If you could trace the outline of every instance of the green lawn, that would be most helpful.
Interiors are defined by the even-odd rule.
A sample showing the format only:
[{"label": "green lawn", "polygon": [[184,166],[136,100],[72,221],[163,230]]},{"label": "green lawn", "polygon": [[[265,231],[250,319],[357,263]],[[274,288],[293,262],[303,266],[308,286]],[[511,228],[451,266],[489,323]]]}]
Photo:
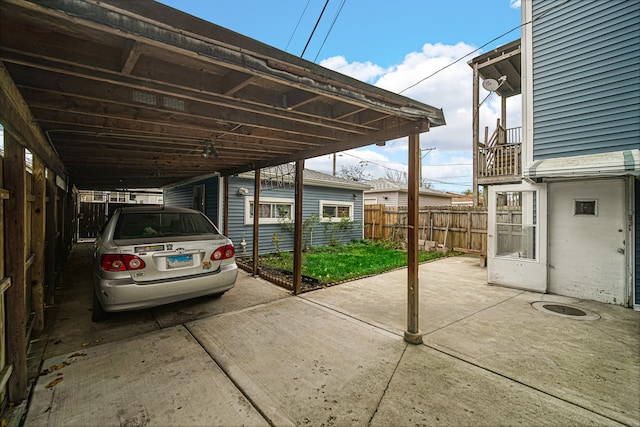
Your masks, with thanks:
[{"label": "green lawn", "polygon": [[[303,259],[302,274],[318,279],[321,284],[331,283],[380,273],[407,265],[407,252],[388,247],[388,244],[378,243],[363,240],[354,242],[332,246],[312,247],[302,254]],[[293,255],[287,252],[260,257],[260,264],[290,271],[293,269]],[[431,252],[419,252],[419,262],[425,261],[445,256],[442,254]]]}]

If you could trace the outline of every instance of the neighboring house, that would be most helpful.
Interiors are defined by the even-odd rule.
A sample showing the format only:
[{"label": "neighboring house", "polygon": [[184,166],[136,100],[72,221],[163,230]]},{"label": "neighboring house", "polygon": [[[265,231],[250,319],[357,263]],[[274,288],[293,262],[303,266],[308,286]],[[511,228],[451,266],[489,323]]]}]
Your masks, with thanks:
[{"label": "neighboring house", "polygon": [[[473,195],[469,194],[463,194],[449,193],[452,197],[452,203],[451,201],[452,206],[474,206]],[[481,195],[478,199],[478,205],[481,206],[484,204],[484,200]]]},{"label": "neighboring house", "polygon": [[[408,204],[408,190],[407,185],[382,178],[370,180],[366,183],[372,188],[364,192],[365,200],[365,204],[383,204],[390,207],[406,207]],[[434,206],[451,205],[452,198],[451,194],[428,189],[421,188],[419,191],[419,206]]]},{"label": "neighboring house", "polygon": [[[640,253],[637,237],[640,232],[638,211],[640,200],[640,2],[623,0],[566,2],[522,0],[523,38],[469,62],[486,87],[503,98],[522,93],[522,130],[497,127],[494,140],[479,142],[477,127],[474,133],[476,183],[488,186],[488,279],[491,283],[632,307],[640,310],[640,281],[638,276]],[[506,123],[504,107],[501,123]]]},{"label": "neighboring house", "polygon": [[[303,218],[308,225],[303,229],[303,243],[307,246],[316,245],[325,245],[334,242],[347,242],[351,240],[363,238],[363,192],[369,186],[311,170],[304,169],[303,205]],[[259,235],[259,254],[293,250],[293,236],[292,225],[290,219],[294,213],[294,188],[293,173],[275,173],[277,168],[261,169],[261,177]],[[229,177],[228,236],[233,240],[238,257],[250,257],[253,252],[253,227],[254,173],[250,172]],[[198,180],[169,187],[164,190],[164,199],[167,206],[193,207],[202,211],[219,225],[223,221],[223,178],[213,175]]]},{"label": "neighboring house", "polygon": [[144,204],[163,205],[163,195],[161,190],[149,189],[134,189],[126,191],[97,191],[79,190],[78,195],[80,203],[106,203],[129,204]]},{"label": "neighboring house", "polygon": [[77,238],[81,239],[88,238],[95,238],[115,209],[125,206],[136,204],[137,205],[163,205],[163,196],[161,190],[157,189],[132,189],[125,191],[118,191],[78,190],[78,215]]}]

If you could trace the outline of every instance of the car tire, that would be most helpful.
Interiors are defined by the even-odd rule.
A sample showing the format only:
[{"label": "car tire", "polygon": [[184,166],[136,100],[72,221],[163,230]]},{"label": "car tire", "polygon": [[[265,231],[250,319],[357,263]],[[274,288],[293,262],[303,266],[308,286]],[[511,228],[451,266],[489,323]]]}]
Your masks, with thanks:
[{"label": "car tire", "polygon": [[226,291],[222,292],[220,292],[212,294],[209,296],[213,299],[217,299],[221,297]]},{"label": "car tire", "polygon": [[106,320],[111,317],[111,314],[103,309],[95,292],[93,292],[92,316],[92,322],[98,322]]}]

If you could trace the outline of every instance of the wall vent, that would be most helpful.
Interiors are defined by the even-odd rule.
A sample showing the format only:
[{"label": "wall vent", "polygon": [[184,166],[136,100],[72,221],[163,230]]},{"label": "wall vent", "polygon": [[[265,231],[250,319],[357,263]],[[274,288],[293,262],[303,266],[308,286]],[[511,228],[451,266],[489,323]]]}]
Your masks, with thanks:
[{"label": "wall vent", "polygon": [[155,95],[135,90],[133,90],[133,101],[139,103],[140,103],[148,105],[157,105],[157,98]]}]

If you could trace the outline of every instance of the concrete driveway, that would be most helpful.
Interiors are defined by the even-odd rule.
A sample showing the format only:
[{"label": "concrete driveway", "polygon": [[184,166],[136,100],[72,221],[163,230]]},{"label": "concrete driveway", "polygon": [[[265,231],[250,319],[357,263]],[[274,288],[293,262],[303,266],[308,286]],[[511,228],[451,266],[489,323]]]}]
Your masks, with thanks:
[{"label": "concrete driveway", "polygon": [[[440,259],[420,266],[420,326],[425,335],[423,345],[408,345],[402,340],[406,322],[406,269],[296,296],[242,272],[236,287],[219,299],[200,299],[142,312],[123,314],[97,325],[90,322],[90,290],[86,277],[87,251],[79,244],[73,251],[59,295],[59,305],[49,311],[51,331],[34,344],[34,353],[44,359],[26,413],[25,426],[306,425],[396,425],[490,426],[507,425],[640,425],[640,313],[621,307],[486,285],[486,272],[474,257]],[[531,303],[539,301],[568,304],[600,317],[595,321],[536,310]]]}]

